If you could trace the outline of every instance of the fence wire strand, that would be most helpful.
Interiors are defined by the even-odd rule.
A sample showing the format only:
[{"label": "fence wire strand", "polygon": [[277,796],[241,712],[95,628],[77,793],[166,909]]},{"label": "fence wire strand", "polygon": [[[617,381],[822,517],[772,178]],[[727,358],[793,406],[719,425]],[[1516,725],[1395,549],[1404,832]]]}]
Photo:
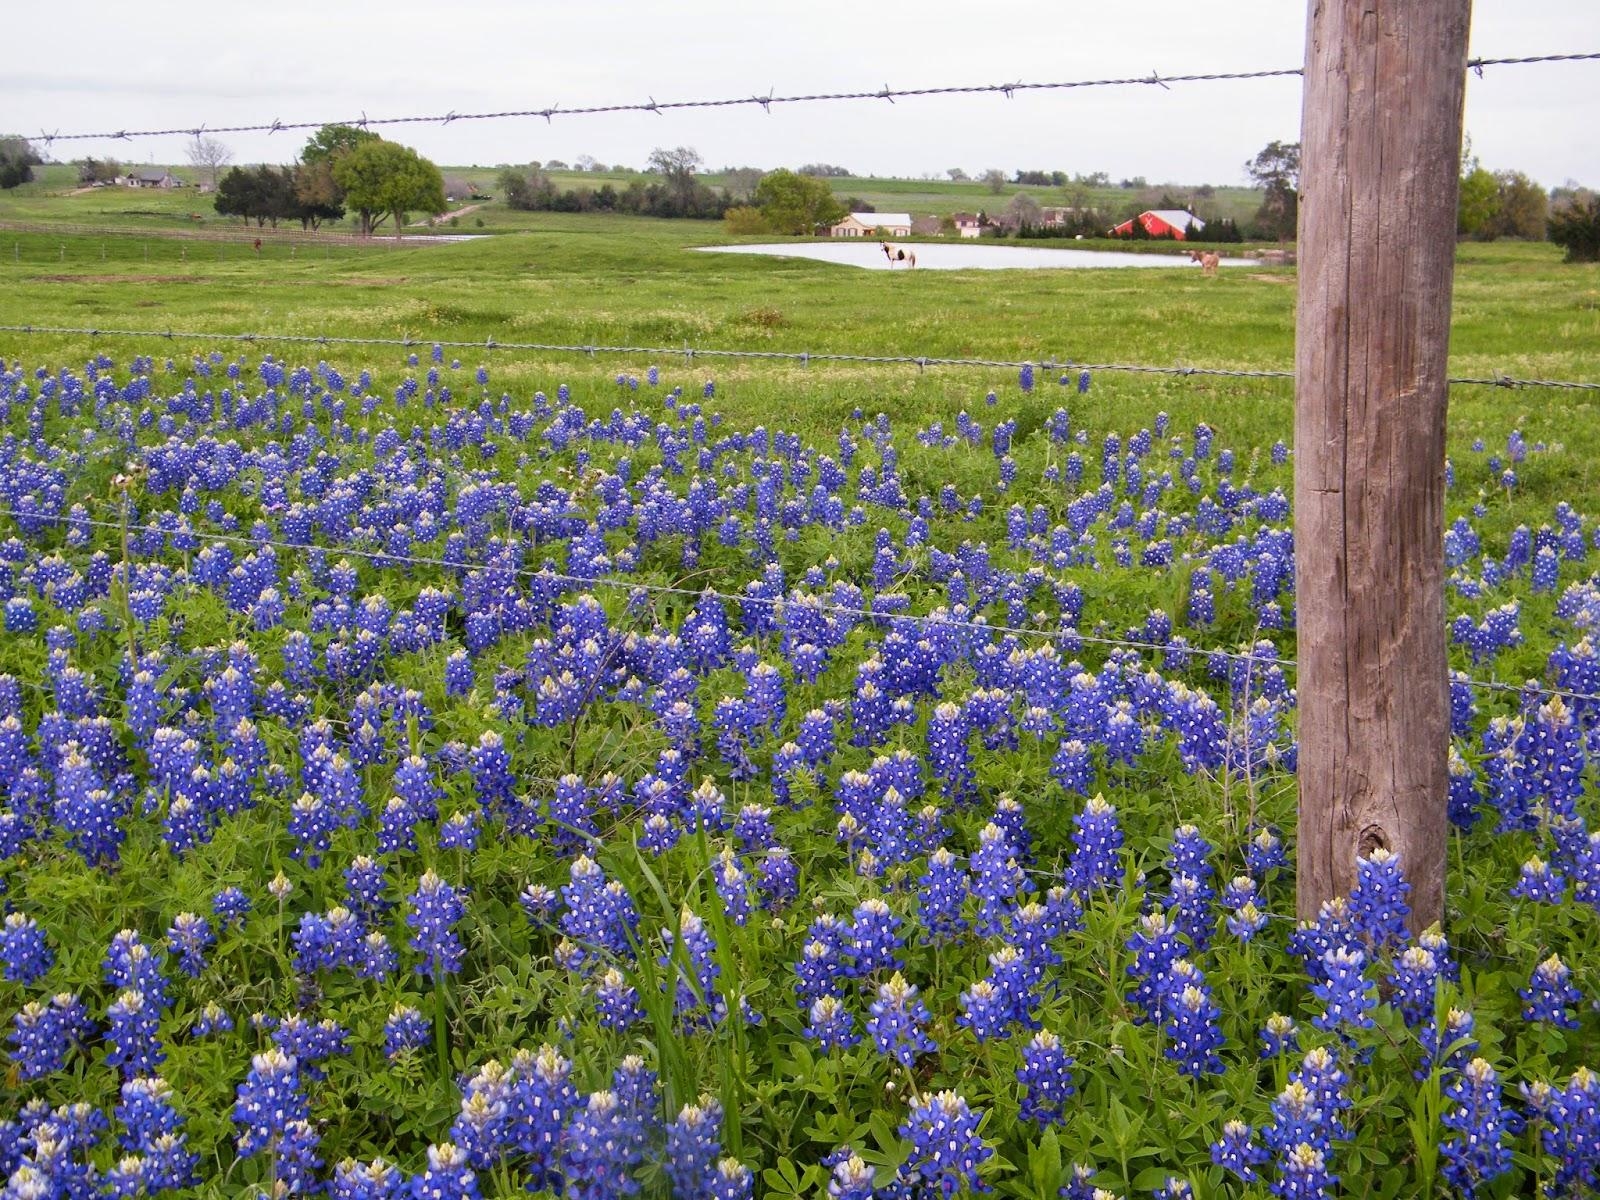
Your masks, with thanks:
[{"label": "fence wire strand", "polygon": [[[1054,642],[1074,642],[1083,644],[1246,663],[1248,668],[1277,666],[1295,670],[1297,659],[1255,650],[1237,651],[1083,633],[1073,629],[1050,629],[954,619],[943,615],[888,612],[812,599],[806,606],[820,611],[878,622],[907,622],[942,628],[962,628],[988,634],[1014,635]],[[329,552],[382,564],[401,563],[460,571],[487,569],[483,563],[385,552],[204,531],[189,526],[179,529],[61,514],[49,516],[0,508],[0,517],[68,525],[86,525],[120,531],[159,534],[170,539],[176,533],[208,541],[302,552]],[[789,596],[770,598],[703,588],[697,589],[650,583],[611,576],[576,576],[543,568],[509,567],[510,574],[562,583],[577,588],[599,587],[699,599],[710,598],[729,603],[777,608],[800,602]],[[1600,703],[1600,693],[1586,693],[1543,685],[1531,680],[1521,685],[1467,676],[1467,683],[1493,691],[1512,692],[1524,696],[1557,696],[1574,701]]]},{"label": "fence wire strand", "polygon": [[[1287,370],[1082,361],[1071,359],[1014,360],[906,354],[878,355],[820,352],[655,346],[639,346],[501,341],[491,337],[482,341],[320,335],[164,330],[135,330],[89,327],[0,325],[0,333],[147,339],[172,342],[178,339],[251,344],[260,342],[323,346],[365,346],[416,349],[434,346],[455,350],[647,357],[665,360],[757,360],[799,363],[840,363],[1018,370],[1028,367],[1044,371],[1079,371],[1219,378],[1293,380],[1296,374]],[[1522,378],[1501,374],[1490,377],[1450,377],[1447,384],[1463,386],[1490,386],[1505,389],[1536,388],[1600,391],[1600,382]]]},{"label": "fence wire strand", "polygon": [[[364,111],[357,117],[286,122],[281,120],[230,125],[202,122],[181,127],[154,129],[123,129],[94,132],[41,132],[37,138],[48,146],[57,141],[126,140],[138,137],[183,136],[198,137],[209,134],[274,133],[317,129],[332,123],[364,128],[410,125],[448,125],[458,122],[543,117],[549,124],[554,118],[623,113],[651,113],[659,116],[671,111],[759,108],[769,114],[774,106],[853,101],[887,101],[938,96],[999,95],[1009,99],[1020,93],[1108,87],[1150,86],[1168,89],[1172,84],[1240,81],[1303,76],[1303,67],[1247,71],[1167,74],[1152,70],[1148,75],[1062,81],[1019,81],[1004,83],[898,88],[887,86],[864,90],[663,101],[654,100],[579,106],[548,105],[543,107],[477,112],[450,111],[428,115],[369,117]],[[1600,59],[1600,51],[1509,57],[1478,57],[1467,60],[1466,66],[1481,77],[1485,67],[1581,61]]]}]

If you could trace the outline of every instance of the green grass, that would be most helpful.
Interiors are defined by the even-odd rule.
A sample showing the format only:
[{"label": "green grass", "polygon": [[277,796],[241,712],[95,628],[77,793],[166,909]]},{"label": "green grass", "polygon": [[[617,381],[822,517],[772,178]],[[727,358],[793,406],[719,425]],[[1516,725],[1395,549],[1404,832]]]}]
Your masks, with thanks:
[{"label": "green grass", "polygon": [[[1293,366],[1294,271],[1282,268],[1237,268],[1205,280],[1198,270],[1140,271],[873,272],[807,261],[696,253],[697,246],[732,242],[719,224],[623,217],[511,212],[492,204],[460,221],[464,231],[497,234],[479,241],[412,247],[266,244],[258,258],[248,242],[206,242],[128,235],[0,234],[0,323],[10,324],[600,345],[624,345],[1277,368]],[[1552,245],[1466,244],[1459,250],[1451,358],[1452,374],[1600,379],[1600,267],[1563,264]],[[746,403],[810,430],[853,405],[917,405],[950,415],[1002,380],[982,371],[708,360],[696,368],[718,379],[731,412]],[[1089,400],[1231,422],[1251,413],[1272,437],[1289,435],[1290,388],[1272,383],[1105,374]],[[1464,438],[1520,423],[1530,439],[1584,439],[1592,403],[1585,395],[1459,387],[1453,396],[1452,431]],[[78,220],[124,228],[137,219],[179,228],[195,194],[103,191],[72,197],[15,196],[0,199],[0,220],[60,204]],[[648,361],[496,354],[496,378],[509,386],[546,377],[553,366],[572,374],[642,372]],[[88,338],[0,335],[0,355],[44,362],[83,357],[93,344]],[[190,353],[215,347],[210,338],[158,344],[102,343],[119,358],[138,352]],[[401,352],[375,348],[344,351],[346,361],[392,363]]]}]

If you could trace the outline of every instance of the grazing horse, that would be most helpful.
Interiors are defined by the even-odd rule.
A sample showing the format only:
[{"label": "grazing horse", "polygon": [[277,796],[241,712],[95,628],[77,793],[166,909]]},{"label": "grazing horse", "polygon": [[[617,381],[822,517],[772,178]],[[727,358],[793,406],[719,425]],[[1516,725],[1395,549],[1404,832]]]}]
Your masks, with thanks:
[{"label": "grazing horse", "polygon": [[1200,263],[1204,276],[1216,277],[1220,261],[1219,252],[1190,249],[1189,253],[1191,261]]},{"label": "grazing horse", "polygon": [[880,243],[891,270],[897,262],[904,262],[908,268],[916,268],[916,258],[914,250],[903,247],[892,247],[887,241]]}]

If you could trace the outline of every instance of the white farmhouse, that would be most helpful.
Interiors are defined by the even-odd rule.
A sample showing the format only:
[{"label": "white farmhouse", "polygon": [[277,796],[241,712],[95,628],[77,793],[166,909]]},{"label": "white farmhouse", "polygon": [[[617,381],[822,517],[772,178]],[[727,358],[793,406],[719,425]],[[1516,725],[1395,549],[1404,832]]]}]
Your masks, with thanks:
[{"label": "white farmhouse", "polygon": [[894,213],[882,212],[858,213],[852,212],[841,221],[831,227],[830,234],[834,237],[905,237],[911,234],[912,219],[909,213]]}]

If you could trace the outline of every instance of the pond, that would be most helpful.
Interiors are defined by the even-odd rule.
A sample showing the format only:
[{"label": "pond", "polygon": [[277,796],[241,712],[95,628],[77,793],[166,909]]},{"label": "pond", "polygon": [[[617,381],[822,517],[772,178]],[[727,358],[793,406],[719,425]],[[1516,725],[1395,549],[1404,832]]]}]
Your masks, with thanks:
[{"label": "pond", "polygon": [[[1200,269],[1185,255],[1152,254],[1045,247],[922,242],[896,244],[896,248],[916,252],[917,269],[956,270],[1115,268],[1119,267]],[[795,257],[876,270],[891,269],[878,242],[864,239],[841,239],[833,241],[699,247],[709,252]],[[1222,258],[1220,266],[1260,266],[1257,261],[1240,258]],[[893,269],[904,269],[900,263]]]}]

